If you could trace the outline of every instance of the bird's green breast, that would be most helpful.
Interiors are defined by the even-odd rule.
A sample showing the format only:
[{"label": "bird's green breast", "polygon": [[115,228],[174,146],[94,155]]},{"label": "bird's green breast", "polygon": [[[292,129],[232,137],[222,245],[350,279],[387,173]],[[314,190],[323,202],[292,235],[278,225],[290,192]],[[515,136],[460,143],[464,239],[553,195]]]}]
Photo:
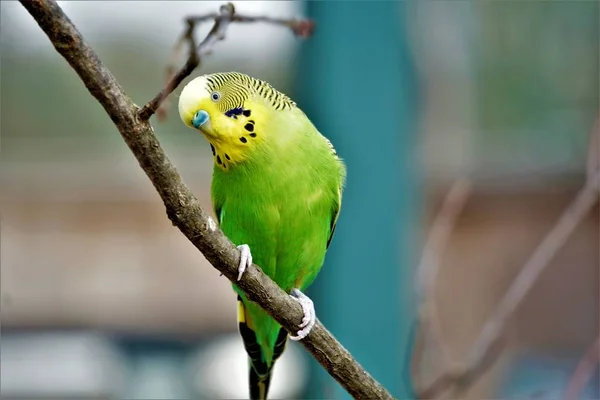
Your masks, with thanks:
[{"label": "bird's green breast", "polygon": [[[333,221],[339,208],[341,188],[345,172],[344,166],[332,150],[330,146],[309,121],[282,124],[276,119],[272,119],[270,124],[262,124],[269,130],[268,137],[246,160],[227,171],[218,168],[214,169],[212,187],[213,205],[222,230],[237,245],[246,244],[250,247],[254,262],[284,290],[288,292],[293,288],[305,289],[315,278],[323,263]],[[280,326],[255,304],[246,301],[261,348],[271,348]],[[233,285],[236,292],[245,298],[237,286]],[[307,118],[300,112],[296,118]]]},{"label": "bird's green breast", "polygon": [[277,147],[266,140],[262,148],[254,149],[254,155],[228,171],[215,168],[213,176],[212,191],[213,203],[224,232],[236,245],[249,244],[254,261],[286,291],[296,287],[302,289],[310,282],[322,264],[331,227],[332,209],[337,205],[341,183],[342,165],[323,138],[309,123],[307,129],[300,129],[296,132],[284,132],[290,137]]}]

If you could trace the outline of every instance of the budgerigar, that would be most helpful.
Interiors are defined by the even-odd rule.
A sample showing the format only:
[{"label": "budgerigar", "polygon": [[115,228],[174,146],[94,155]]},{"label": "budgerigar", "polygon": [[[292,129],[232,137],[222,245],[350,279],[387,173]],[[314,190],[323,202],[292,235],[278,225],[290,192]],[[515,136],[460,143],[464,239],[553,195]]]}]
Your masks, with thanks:
[{"label": "budgerigar", "polygon": [[[214,158],[214,166],[211,192],[213,207],[222,230],[238,247],[241,253],[238,281],[253,261],[284,290],[300,303],[304,312],[304,318],[292,340],[301,340],[311,331],[316,319],[313,303],[303,292],[313,281],[321,268],[335,229],[340,210],[346,173],[346,166],[328,139],[323,136],[291,99],[264,81],[236,72],[210,74],[198,77],[189,82],[181,92],[178,106],[181,119],[189,127],[200,131],[209,142]],[[267,399],[273,364],[284,351],[289,334],[258,305],[248,300],[237,286],[232,284],[238,296],[238,325],[249,360],[250,399]]]}]

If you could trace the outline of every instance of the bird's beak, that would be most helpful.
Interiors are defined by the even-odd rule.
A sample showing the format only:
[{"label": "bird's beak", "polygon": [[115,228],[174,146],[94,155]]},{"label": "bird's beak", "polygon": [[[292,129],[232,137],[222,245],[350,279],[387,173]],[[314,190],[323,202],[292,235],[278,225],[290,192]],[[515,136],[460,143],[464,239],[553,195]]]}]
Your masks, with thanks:
[{"label": "bird's beak", "polygon": [[193,117],[191,121],[192,125],[197,129],[201,129],[203,127],[208,123],[210,119],[209,115],[206,111],[201,109],[196,112]]}]

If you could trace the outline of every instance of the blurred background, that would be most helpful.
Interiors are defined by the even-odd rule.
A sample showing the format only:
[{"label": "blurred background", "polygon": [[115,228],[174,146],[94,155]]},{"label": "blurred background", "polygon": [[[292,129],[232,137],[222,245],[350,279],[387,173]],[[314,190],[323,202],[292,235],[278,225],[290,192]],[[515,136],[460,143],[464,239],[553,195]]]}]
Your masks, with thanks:
[{"label": "blurred background", "polygon": [[[261,24],[232,26],[196,74],[235,70],[263,79],[295,99],[348,164],[348,180],[339,224],[321,275],[310,290],[320,319],[355,357],[398,398],[410,398],[408,365],[417,300],[415,273],[427,234],[449,188],[459,178],[468,177],[473,187],[443,255],[435,292],[443,334],[453,360],[462,361],[489,315],[534,250],[584,184],[589,140],[600,109],[600,3],[579,1],[414,1],[398,2],[234,2],[238,13],[315,19],[314,37],[302,41],[283,28]],[[107,116],[19,2],[1,2],[1,323],[1,397],[6,398],[117,398],[136,399],[243,398],[247,396],[246,358],[235,320],[235,298],[230,285],[171,224],[154,189]],[[562,247],[509,322],[506,350],[488,372],[464,394],[465,398],[560,398],[579,359],[599,334],[599,213],[597,203]],[[141,106],[161,89],[172,46],[184,27],[184,17],[216,11],[222,2],[60,2],[61,6],[136,103]],[[210,207],[211,154],[205,140],[179,122],[175,95],[171,101],[168,120],[153,126],[168,155],[207,211]],[[349,398],[298,343],[291,343],[275,370],[271,398]],[[427,381],[441,372],[438,363],[425,360],[416,381]],[[600,399],[597,370],[580,398]],[[196,36],[202,39],[211,25],[199,27]]]}]

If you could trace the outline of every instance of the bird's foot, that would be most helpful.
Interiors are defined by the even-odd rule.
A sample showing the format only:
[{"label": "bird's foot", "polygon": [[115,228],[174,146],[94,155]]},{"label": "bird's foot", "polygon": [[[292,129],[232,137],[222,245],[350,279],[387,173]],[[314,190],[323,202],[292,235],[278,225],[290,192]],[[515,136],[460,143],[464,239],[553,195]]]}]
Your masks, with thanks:
[{"label": "bird's foot", "polygon": [[241,278],[247,267],[248,267],[253,264],[252,263],[252,257],[250,249],[248,245],[245,244],[237,246],[237,248],[241,253],[240,257],[240,261],[238,269],[239,274],[237,280],[239,281]]},{"label": "bird's foot", "polygon": [[297,341],[301,340],[307,336],[314,326],[316,322],[316,314],[313,301],[309,297],[304,294],[298,289],[293,289],[290,295],[293,299],[299,302],[302,307],[304,315],[302,322],[299,326],[302,329],[297,332],[298,336],[289,336],[290,340]]}]

